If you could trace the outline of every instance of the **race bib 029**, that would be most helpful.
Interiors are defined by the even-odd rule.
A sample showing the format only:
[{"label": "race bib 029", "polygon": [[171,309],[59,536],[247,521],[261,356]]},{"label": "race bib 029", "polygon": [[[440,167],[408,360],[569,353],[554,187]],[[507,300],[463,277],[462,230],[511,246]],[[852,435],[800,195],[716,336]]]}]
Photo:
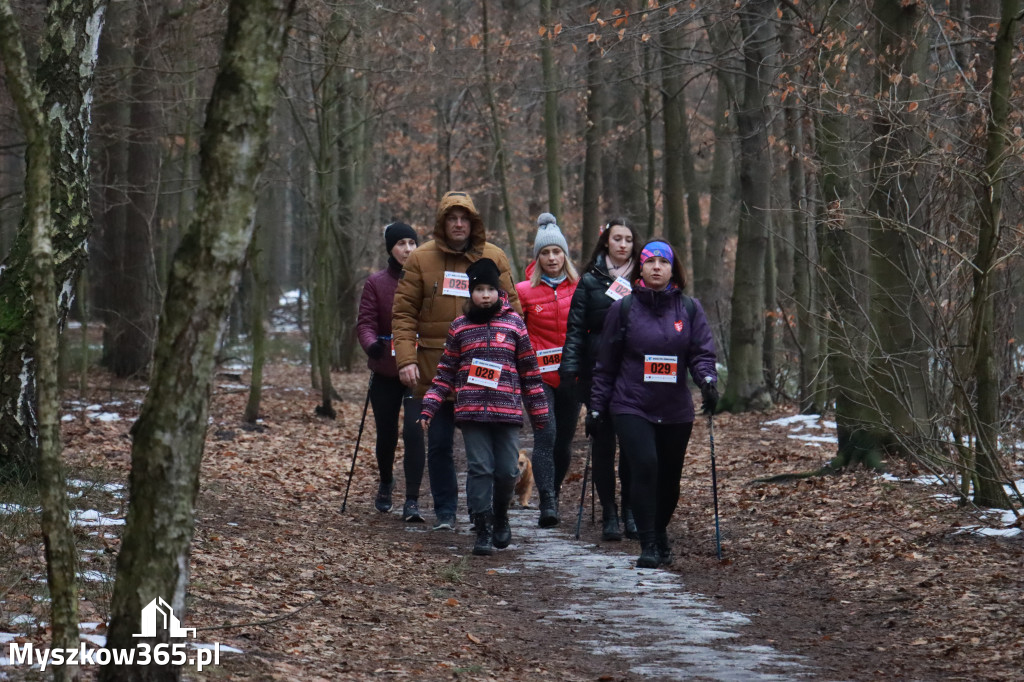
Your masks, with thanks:
[{"label": "race bib 029", "polygon": [[645,355],[644,360],[644,382],[673,383],[677,383],[677,373],[678,361],[677,356]]}]

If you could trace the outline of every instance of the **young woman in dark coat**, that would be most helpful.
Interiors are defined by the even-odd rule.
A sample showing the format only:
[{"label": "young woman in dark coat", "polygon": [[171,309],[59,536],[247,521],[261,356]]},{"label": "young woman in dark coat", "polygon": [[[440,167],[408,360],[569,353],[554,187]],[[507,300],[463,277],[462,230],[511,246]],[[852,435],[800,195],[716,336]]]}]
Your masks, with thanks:
[{"label": "young woman in dark coat", "polygon": [[[572,298],[567,323],[567,331],[559,373],[563,383],[575,386],[578,400],[591,406],[591,383],[606,314],[613,302],[630,294],[632,273],[640,255],[638,235],[623,218],[610,221],[603,229]],[[615,435],[610,421],[599,425],[590,441],[595,485],[602,507],[602,540],[618,541],[622,538],[618,509],[615,502]],[[630,508],[629,467],[620,456],[619,473],[621,484],[622,513],[627,537],[636,538],[636,528]]]},{"label": "young woman in dark coat", "polygon": [[399,433],[399,415],[404,402],[408,401],[402,430],[404,443],[405,503],[403,509],[403,520],[409,522],[423,522],[418,506],[418,499],[425,463],[425,449],[422,430],[418,422],[419,414],[418,403],[399,379],[392,342],[392,307],[396,289],[405,262],[418,245],[418,235],[412,227],[397,221],[386,226],[384,231],[385,247],[389,257],[387,267],[369,276],[364,285],[357,318],[357,337],[368,357],[368,367],[373,372],[369,392],[377,432],[376,455],[380,479],[374,508],[383,513],[392,510],[393,466]]},{"label": "young woman in dark coat", "polygon": [[701,390],[705,415],[714,411],[718,398],[715,348],[712,332],[700,303],[683,295],[685,277],[675,251],[668,243],[658,240],[647,243],[642,249],[626,319],[622,319],[622,302],[613,303],[606,317],[586,424],[590,430],[612,421],[624,458],[629,462],[631,474],[631,497],[642,550],[636,566],[651,568],[672,561],[666,529],[678,503],[682,466],[695,415],[686,370]]}]

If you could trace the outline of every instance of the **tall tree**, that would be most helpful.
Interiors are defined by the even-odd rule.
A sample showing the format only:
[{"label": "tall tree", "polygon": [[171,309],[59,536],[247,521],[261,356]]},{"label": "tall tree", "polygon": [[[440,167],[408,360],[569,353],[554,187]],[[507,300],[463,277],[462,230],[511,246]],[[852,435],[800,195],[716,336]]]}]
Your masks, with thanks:
[{"label": "tall tree", "polygon": [[[694,189],[687,185],[687,174],[693,180],[692,160],[690,156],[690,141],[688,131],[683,68],[681,54],[683,47],[682,29],[674,25],[662,35],[662,91],[664,134],[663,174],[664,234],[676,247],[683,261],[684,272],[691,282],[693,272],[691,234],[687,220],[687,192]],[[685,166],[690,166],[688,174]]]},{"label": "tall tree", "polygon": [[[105,0],[67,1],[51,3],[48,12],[46,45],[37,68],[37,80],[43,87],[43,110],[47,112],[50,144],[51,210],[53,223],[54,277],[61,285],[57,303],[57,326],[62,328],[70,308],[75,281],[87,259],[86,245],[93,226],[89,205],[90,182],[89,175],[90,157],[87,144],[91,119],[91,89]],[[37,415],[34,408],[35,393],[36,353],[32,327],[33,312],[29,290],[31,233],[22,228],[0,270],[0,477],[31,477],[34,473],[38,444]]]},{"label": "tall tree", "polygon": [[546,156],[546,166],[548,185],[548,211],[557,216],[562,216],[561,203],[562,188],[561,183],[561,167],[559,159],[559,112],[558,101],[559,87],[553,45],[558,29],[552,22],[552,0],[540,0],[540,20],[542,31],[540,38],[540,46],[544,95],[544,132]]},{"label": "tall tree", "polygon": [[580,261],[585,262],[593,251],[599,235],[601,216],[603,128],[605,113],[603,74],[603,50],[597,40],[587,42],[586,53],[586,85],[587,91],[584,138],[585,154],[584,161],[581,230],[581,246]]},{"label": "tall tree", "polygon": [[977,475],[974,500],[977,505],[1004,508],[1012,508],[1002,482],[1008,478],[1001,469],[998,458],[999,404],[1000,391],[995,348],[994,284],[1002,231],[1005,180],[1003,170],[1012,151],[1011,137],[1018,137],[1008,127],[1012,89],[1012,68],[1014,48],[1018,45],[1021,14],[1021,0],[1002,0],[999,28],[993,45],[994,53],[984,168],[978,184],[979,206],[979,238],[974,260],[971,342],[974,360],[974,378],[976,386],[978,451],[977,456]]},{"label": "tall tree", "polygon": [[[112,648],[134,648],[142,609],[151,600],[162,596],[181,618],[184,613],[195,505],[206,429],[215,347],[220,324],[233,294],[252,234],[256,181],[265,162],[270,118],[276,99],[276,81],[295,0],[232,0],[228,8],[228,24],[217,78],[208,108],[201,147],[201,183],[194,217],[181,242],[172,267],[157,341],[151,386],[133,430],[130,506],[118,561],[107,643]],[[101,680],[178,680],[180,668],[158,666],[104,667]],[[167,642],[166,630],[158,639]]]},{"label": "tall tree", "polygon": [[743,102],[737,115],[740,140],[740,213],[730,331],[730,369],[722,408],[737,411],[766,408],[771,404],[762,369],[762,356],[764,340],[765,261],[770,221],[770,181],[767,132],[769,120],[767,86],[772,80],[769,67],[775,39],[771,17],[774,7],[774,0],[754,0],[743,5],[739,11],[741,30],[743,38],[744,76]]},{"label": "tall tree", "polygon": [[[0,0],[0,54],[3,58],[8,83],[27,140],[24,217],[25,230],[29,233],[29,262],[22,265],[31,275],[32,329],[35,357],[26,360],[34,371],[39,457],[39,488],[42,511],[41,522],[47,565],[47,579],[51,600],[52,646],[62,649],[77,649],[79,644],[77,558],[69,515],[62,459],[57,378],[58,332],[58,303],[52,238],[54,215],[68,216],[68,206],[52,202],[51,188],[75,190],[80,167],[54,168],[52,149],[55,144],[63,155],[69,154],[66,143],[81,140],[67,134],[60,126],[50,127],[44,114],[44,100],[38,83],[67,85],[66,75],[49,71],[58,63],[45,58],[37,81],[31,77],[22,41],[8,0]],[[68,42],[76,46],[95,45],[102,22],[102,9],[70,3],[53,3],[48,7],[47,20],[52,41],[58,29],[91,27],[77,39]],[[54,669],[54,679],[61,681],[77,678],[77,665],[62,665]],[[59,42],[50,42],[47,47],[58,52],[58,60],[66,66],[70,57]],[[62,286],[62,295],[69,298],[71,281]],[[92,14],[82,18],[77,12],[94,9]],[[84,64],[91,68],[92,60]]]}]

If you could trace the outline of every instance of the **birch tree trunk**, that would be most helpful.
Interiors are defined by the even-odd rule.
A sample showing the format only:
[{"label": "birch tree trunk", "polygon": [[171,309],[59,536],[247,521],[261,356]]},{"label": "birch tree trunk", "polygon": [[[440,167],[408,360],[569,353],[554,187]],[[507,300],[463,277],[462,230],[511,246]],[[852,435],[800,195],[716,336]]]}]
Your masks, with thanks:
[{"label": "birch tree trunk", "polygon": [[[233,294],[252,233],[256,180],[265,162],[271,115],[276,101],[276,83],[294,0],[232,0],[228,9],[228,25],[219,70],[207,113],[201,148],[201,180],[194,219],[184,235],[172,266],[156,348],[151,386],[133,430],[130,506],[118,561],[107,644],[111,648],[131,648],[136,646],[142,607],[161,596],[183,619],[196,497],[206,429],[215,350],[220,323]],[[106,667],[100,672],[103,680],[178,680],[180,668],[153,665],[145,667]],[[165,630],[156,639],[169,641]]]},{"label": "birch tree trunk", "polygon": [[[39,488],[42,511],[41,522],[47,565],[47,581],[51,599],[52,646],[63,649],[77,649],[79,644],[78,621],[78,592],[74,538],[69,519],[65,480],[62,467],[57,374],[58,342],[57,307],[51,234],[54,208],[51,204],[51,143],[43,108],[43,96],[30,73],[19,30],[8,0],[0,0],[0,55],[3,59],[8,85],[27,140],[24,215],[23,225],[29,233],[30,259],[24,266],[31,276],[31,288],[35,358],[26,361],[34,365],[39,457]],[[59,681],[77,679],[78,666],[56,666],[53,670],[54,679]],[[69,19],[72,15],[61,14],[59,6],[51,4],[47,22]]]},{"label": "birch tree trunk", "polygon": [[[42,108],[47,114],[50,154],[52,241],[55,282],[60,284],[56,307],[57,329],[62,327],[69,311],[76,278],[87,260],[86,243],[93,226],[89,205],[89,156],[87,142],[91,118],[91,89],[105,0],[62,0],[48,5],[46,46],[37,69],[37,82],[45,85]],[[0,271],[0,478],[33,478],[36,471],[38,448],[38,418],[34,408],[36,372],[30,288],[30,231],[21,229]]]}]

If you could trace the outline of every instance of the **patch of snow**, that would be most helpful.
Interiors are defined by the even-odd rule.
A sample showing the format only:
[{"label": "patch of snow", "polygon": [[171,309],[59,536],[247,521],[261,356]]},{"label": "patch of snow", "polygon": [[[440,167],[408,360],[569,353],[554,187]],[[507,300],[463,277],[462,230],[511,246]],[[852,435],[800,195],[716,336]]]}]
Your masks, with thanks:
[{"label": "patch of snow", "polygon": [[838,438],[834,436],[824,436],[802,435],[792,435],[792,434],[787,437],[791,439],[806,441],[820,443],[831,443],[838,444]]},{"label": "patch of snow", "polygon": [[104,515],[96,510],[91,509],[89,510],[71,510],[71,521],[73,525],[84,527],[109,526],[116,526],[125,525],[125,520],[118,518]]}]

